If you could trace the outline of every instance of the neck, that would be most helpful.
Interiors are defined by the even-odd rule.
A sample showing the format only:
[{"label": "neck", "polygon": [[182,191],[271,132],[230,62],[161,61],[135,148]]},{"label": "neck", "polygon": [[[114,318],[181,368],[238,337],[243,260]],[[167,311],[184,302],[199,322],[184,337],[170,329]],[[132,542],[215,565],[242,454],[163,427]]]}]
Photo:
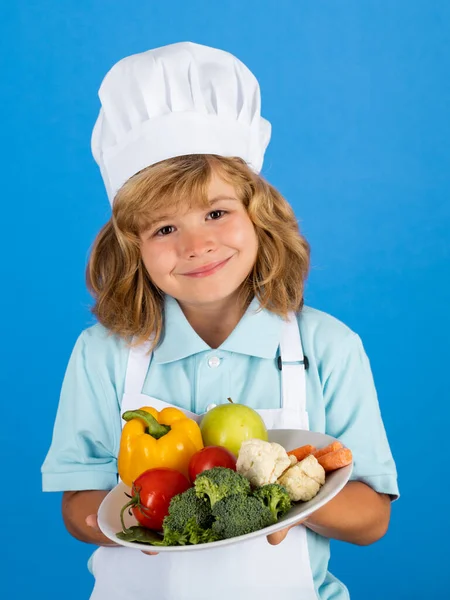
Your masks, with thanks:
[{"label": "neck", "polygon": [[235,328],[242,317],[247,307],[242,305],[236,297],[208,305],[197,305],[180,303],[180,307],[191,326],[202,339],[212,348],[218,348],[229,336]]}]

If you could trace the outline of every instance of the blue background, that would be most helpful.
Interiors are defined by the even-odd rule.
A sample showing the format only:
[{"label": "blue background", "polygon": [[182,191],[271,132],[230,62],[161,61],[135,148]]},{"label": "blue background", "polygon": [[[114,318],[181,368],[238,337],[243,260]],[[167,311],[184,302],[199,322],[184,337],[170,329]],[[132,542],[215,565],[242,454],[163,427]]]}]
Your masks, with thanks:
[{"label": "blue background", "polygon": [[83,273],[92,239],[110,213],[100,175],[90,153],[90,135],[99,107],[97,91],[105,72],[122,56],[177,41],[194,41],[226,49],[241,58],[260,79],[264,114],[274,126],[263,174],[291,201],[312,247],[312,269],[306,293],[307,303],[337,316],[361,335],[372,364],[384,419],[398,468],[402,497],[394,506],[390,531],[382,541],[366,549],[334,542],[330,569],[350,587],[352,598],[444,598],[448,594],[445,551],[449,541],[447,421],[449,417],[448,362],[450,287],[450,150],[450,4],[445,1],[259,1],[183,2],[32,0],[8,4],[1,21],[2,191],[1,355],[3,523],[2,597],[21,600],[41,595],[47,599],[87,599],[93,582],[84,565],[92,549],[68,536],[62,524],[59,495],[40,492],[40,467],[49,446],[60,386],[70,351],[80,331],[93,322]]}]

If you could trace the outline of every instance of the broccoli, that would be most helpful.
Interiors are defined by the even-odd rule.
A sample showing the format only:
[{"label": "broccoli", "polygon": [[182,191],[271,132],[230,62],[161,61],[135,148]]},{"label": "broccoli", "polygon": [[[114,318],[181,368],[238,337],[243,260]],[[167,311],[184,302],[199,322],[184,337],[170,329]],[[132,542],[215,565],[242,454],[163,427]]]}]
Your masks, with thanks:
[{"label": "broccoli", "polygon": [[172,530],[167,523],[166,519],[163,525],[164,537],[162,541],[158,543],[153,543],[153,545],[173,546],[178,545],[199,544],[216,541],[220,538],[218,535],[210,529],[205,529],[200,526],[199,525],[195,517],[191,517],[185,524],[182,531]]},{"label": "broccoli", "polygon": [[212,532],[211,528],[214,518],[212,515],[209,503],[197,497],[194,486],[184,492],[173,497],[169,505],[169,514],[164,518],[163,525],[163,531],[164,539],[158,544],[167,546],[204,543],[217,540],[217,535]]},{"label": "broccoli", "polygon": [[221,538],[211,529],[204,529],[198,526],[194,519],[190,519],[187,524],[184,532],[187,537],[188,541],[187,543],[194,544],[199,544],[211,542],[216,541]]},{"label": "broccoli", "polygon": [[292,505],[286,488],[278,484],[273,483],[265,485],[257,489],[253,492],[253,496],[263,503],[271,512],[274,523],[288,512]]},{"label": "broccoli", "polygon": [[163,529],[180,533],[183,532],[188,521],[193,518],[198,526],[203,529],[210,529],[213,521],[214,520],[208,503],[197,497],[195,489],[196,488],[192,487],[184,492],[173,497],[169,505],[169,513],[165,518],[163,524]]},{"label": "broccoli", "polygon": [[242,535],[247,534],[273,524],[272,512],[258,499],[252,496],[246,496],[242,494],[236,494],[224,498],[215,503],[212,512],[216,520],[214,522],[212,526],[212,531],[220,537],[226,539]]},{"label": "broccoli", "polygon": [[231,469],[223,467],[214,467],[214,468],[204,471],[197,476],[194,484],[197,496],[209,501],[211,508],[219,501],[224,498],[229,496],[238,495],[248,496],[251,491],[250,483],[245,477]]}]

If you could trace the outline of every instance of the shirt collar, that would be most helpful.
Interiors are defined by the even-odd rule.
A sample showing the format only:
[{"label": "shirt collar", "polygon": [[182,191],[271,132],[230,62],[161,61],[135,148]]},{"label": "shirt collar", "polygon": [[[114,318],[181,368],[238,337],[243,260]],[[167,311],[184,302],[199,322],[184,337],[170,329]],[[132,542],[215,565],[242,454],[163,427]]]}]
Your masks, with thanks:
[{"label": "shirt collar", "polygon": [[[261,310],[257,300],[253,299],[247,310],[236,327],[230,335],[217,350],[221,350],[268,359],[275,357],[281,338],[282,318],[265,309]],[[165,296],[164,307],[164,329],[162,339],[154,351],[154,361],[159,364],[167,363],[182,359],[198,353],[212,350],[210,346],[202,339],[198,335],[190,325],[176,300],[169,296]]]}]

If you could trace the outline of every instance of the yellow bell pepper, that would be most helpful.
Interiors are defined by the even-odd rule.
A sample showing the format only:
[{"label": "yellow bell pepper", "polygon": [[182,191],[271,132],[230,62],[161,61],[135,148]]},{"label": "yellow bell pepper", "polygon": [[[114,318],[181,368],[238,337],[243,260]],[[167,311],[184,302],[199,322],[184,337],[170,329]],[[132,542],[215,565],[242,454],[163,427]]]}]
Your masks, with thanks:
[{"label": "yellow bell pepper", "polygon": [[147,469],[163,467],[176,469],[188,477],[188,465],[193,454],[203,448],[203,443],[200,428],[194,420],[189,418],[180,410],[170,407],[166,408],[159,412],[152,407],[143,407],[138,410],[127,411],[121,416],[127,422],[122,430],[118,460],[118,472],[120,477],[125,484],[131,487],[133,481]]}]

